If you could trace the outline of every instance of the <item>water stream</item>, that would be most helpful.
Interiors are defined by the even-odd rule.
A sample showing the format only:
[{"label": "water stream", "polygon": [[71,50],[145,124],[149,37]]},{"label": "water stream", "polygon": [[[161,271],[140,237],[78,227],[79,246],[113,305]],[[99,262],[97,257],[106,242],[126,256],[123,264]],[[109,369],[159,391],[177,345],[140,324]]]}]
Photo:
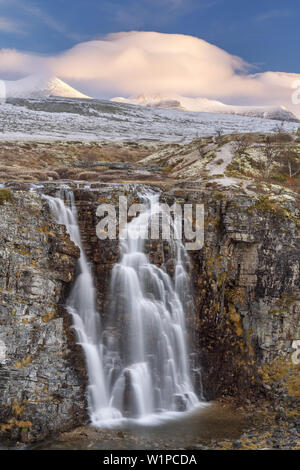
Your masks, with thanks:
[{"label": "water stream", "polygon": [[78,340],[84,349],[89,379],[87,394],[91,423],[100,426],[112,425],[131,420],[148,423],[153,423],[169,417],[178,416],[195,409],[200,403],[194,391],[191,378],[185,321],[184,300],[188,290],[189,280],[185,267],[187,255],[181,241],[170,240],[170,248],[174,253],[174,272],[172,278],[163,267],[159,267],[151,263],[145,249],[145,233],[153,215],[159,211],[159,196],[155,194],[145,195],[147,210],[141,213],[128,224],[120,241],[121,259],[113,268],[110,294],[111,298],[107,325],[101,325],[100,315],[96,307],[96,294],[91,269],[82,246],[73,192],[63,189],[56,197],[45,196],[59,224],[65,225],[70,237],[80,249],[81,255],[79,260],[77,277],[67,302],[67,308],[72,317]]}]

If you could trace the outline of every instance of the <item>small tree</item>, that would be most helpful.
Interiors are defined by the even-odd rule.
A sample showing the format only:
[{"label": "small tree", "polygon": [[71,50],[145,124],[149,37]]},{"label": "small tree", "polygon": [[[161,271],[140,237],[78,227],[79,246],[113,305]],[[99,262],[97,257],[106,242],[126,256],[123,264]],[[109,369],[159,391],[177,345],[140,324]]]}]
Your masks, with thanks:
[{"label": "small tree", "polygon": [[224,133],[222,128],[220,127],[216,127],[215,129],[214,138],[214,142],[218,144],[219,141],[221,141],[221,137],[222,137]]},{"label": "small tree", "polygon": [[296,176],[300,173],[300,158],[298,152],[297,152],[290,146],[289,145],[284,151],[279,154],[279,160],[283,165],[285,170],[288,174],[290,178],[294,178]]},{"label": "small tree", "polygon": [[221,137],[222,137],[222,136],[224,133],[222,128],[221,127],[217,127],[219,128],[216,128],[215,133],[217,139]]},{"label": "small tree", "polygon": [[285,134],[286,130],[285,132],[285,123],[286,122],[282,121],[279,123],[281,124],[277,123],[273,130],[274,133],[277,134]]},{"label": "small tree", "polygon": [[269,137],[271,136],[266,136],[262,149],[263,154],[265,158],[262,164],[265,178],[269,178],[271,169],[275,162],[277,162],[279,154],[278,146],[271,141],[273,140]]}]

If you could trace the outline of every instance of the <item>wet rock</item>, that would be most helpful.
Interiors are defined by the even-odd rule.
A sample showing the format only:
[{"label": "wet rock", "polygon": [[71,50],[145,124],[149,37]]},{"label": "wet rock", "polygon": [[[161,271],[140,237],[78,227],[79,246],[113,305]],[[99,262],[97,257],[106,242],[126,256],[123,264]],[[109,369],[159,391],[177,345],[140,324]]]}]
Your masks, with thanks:
[{"label": "wet rock", "polygon": [[238,449],[240,449],[242,445],[242,442],[239,440],[237,440],[233,442],[233,448]]},{"label": "wet rock", "polygon": [[175,402],[176,410],[180,412],[183,412],[187,410],[187,401],[185,397],[181,395],[176,395],[175,398]]},{"label": "wet rock", "polygon": [[196,444],[193,448],[193,449],[207,451],[205,450],[210,450],[210,448],[204,445],[200,444]]}]

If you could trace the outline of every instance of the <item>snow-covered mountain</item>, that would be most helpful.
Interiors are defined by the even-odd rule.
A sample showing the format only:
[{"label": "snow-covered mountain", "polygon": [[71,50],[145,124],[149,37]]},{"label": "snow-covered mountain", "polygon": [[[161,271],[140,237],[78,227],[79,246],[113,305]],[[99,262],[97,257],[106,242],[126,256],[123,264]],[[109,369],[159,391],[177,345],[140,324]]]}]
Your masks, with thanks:
[{"label": "snow-covered mountain", "polygon": [[187,111],[237,115],[262,118],[267,119],[295,122],[299,121],[293,113],[283,106],[239,106],[227,105],[221,102],[204,98],[191,98],[179,96],[173,97],[152,96],[138,95],[140,96],[129,98],[124,98],[120,97],[112,98],[111,101],[149,107],[155,108],[172,109],[179,109]]},{"label": "snow-covered mountain", "polygon": [[43,75],[31,75],[22,79],[14,81],[4,81],[6,92],[6,97],[9,98],[37,98],[35,99],[52,97],[75,98],[90,98],[56,77],[51,77]]},{"label": "snow-covered mountain", "polygon": [[[203,98],[190,98],[181,96],[163,97],[159,95],[152,96],[138,95],[140,96],[129,98],[121,98],[123,97],[112,98],[111,101],[127,104],[132,104],[147,107],[174,110],[178,110],[219,114],[229,114],[236,115],[294,122],[299,122],[295,115],[283,106],[237,106],[227,105],[221,102]],[[42,74],[40,75],[31,75],[22,79],[14,81],[4,81],[5,89],[7,98],[40,99],[52,97],[80,99],[89,99],[90,97],[82,93],[56,77],[50,77]]]},{"label": "snow-covered mountain", "polygon": [[110,101],[123,103],[126,104],[132,104],[136,105],[149,107],[163,109],[176,109],[187,110],[182,105],[179,99],[169,98],[165,98],[158,95],[151,96],[139,95],[140,96],[130,98],[116,97],[111,99]]},{"label": "snow-covered mountain", "polygon": [[[85,140],[89,141],[100,140],[118,141],[123,140],[136,140],[178,142],[188,142],[200,136],[212,136],[219,128],[226,134],[241,132],[272,132],[276,127],[275,122],[266,117],[278,118],[287,121],[291,121],[289,112],[279,108],[245,108],[229,106],[211,100],[176,97],[139,97],[131,100],[119,98],[112,101],[91,99],[57,78],[34,75],[18,81],[6,81],[5,86],[8,98],[12,98],[1,104],[0,121],[0,140],[35,140]],[[287,122],[283,125],[286,130],[295,132],[299,126],[298,122]],[[241,108],[245,116],[239,116]],[[142,106],[131,106],[133,102]],[[257,114],[265,119],[255,118]]]},{"label": "snow-covered mountain", "polygon": [[[43,98],[37,99],[22,99],[8,100],[0,105],[0,140],[47,140],[106,141],[134,141],[189,142],[196,138],[215,135],[216,131],[221,129],[224,134],[252,132],[273,132],[280,123],[279,121],[221,113],[217,113],[180,111],[176,109],[161,109],[143,106],[136,106],[103,100],[91,99],[73,99],[60,97],[48,99]],[[296,132],[299,126],[297,122],[284,122],[284,129],[288,132]]]}]

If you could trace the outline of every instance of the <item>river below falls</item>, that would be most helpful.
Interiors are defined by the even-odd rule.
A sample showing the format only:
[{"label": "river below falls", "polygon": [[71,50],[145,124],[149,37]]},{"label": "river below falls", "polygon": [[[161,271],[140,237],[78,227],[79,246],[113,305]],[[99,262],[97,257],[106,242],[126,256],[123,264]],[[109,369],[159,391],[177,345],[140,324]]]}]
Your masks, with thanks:
[{"label": "river below falls", "polygon": [[194,448],[202,445],[211,447],[223,440],[234,440],[239,438],[247,426],[246,416],[233,410],[227,406],[217,403],[213,403],[208,406],[199,409],[193,413],[180,419],[167,421],[159,426],[147,426],[128,424],[116,429],[104,429],[88,426],[78,428],[70,432],[62,434],[56,438],[31,446],[30,449],[35,450],[133,450],[144,449],[148,450],[157,449],[167,449],[172,450]]}]

